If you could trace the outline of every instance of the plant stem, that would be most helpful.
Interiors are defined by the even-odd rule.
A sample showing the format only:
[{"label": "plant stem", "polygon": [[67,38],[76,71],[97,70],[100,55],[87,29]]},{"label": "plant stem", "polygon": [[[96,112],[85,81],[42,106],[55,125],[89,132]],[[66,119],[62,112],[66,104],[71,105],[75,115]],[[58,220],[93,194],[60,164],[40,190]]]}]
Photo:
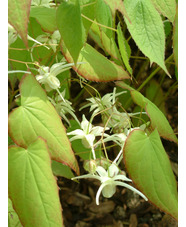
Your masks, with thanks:
[{"label": "plant stem", "polygon": [[[140,91],[156,74],[161,68],[159,67],[155,69],[148,77],[141,85],[137,90],[138,91]],[[174,54],[170,55],[166,60],[165,63],[169,62],[171,59],[172,61],[173,55]]]},{"label": "plant stem", "polygon": [[90,21],[93,23],[94,23],[102,27],[106,27],[105,28],[115,31],[116,32],[118,31],[115,29],[104,25],[94,21],[95,20],[92,20],[84,15],[82,13],[81,16]]}]

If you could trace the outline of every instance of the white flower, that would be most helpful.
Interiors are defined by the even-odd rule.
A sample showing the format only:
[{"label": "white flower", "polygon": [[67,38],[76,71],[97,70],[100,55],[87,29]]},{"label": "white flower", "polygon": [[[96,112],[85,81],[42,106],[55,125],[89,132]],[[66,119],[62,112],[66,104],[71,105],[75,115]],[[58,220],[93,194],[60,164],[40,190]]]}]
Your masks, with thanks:
[{"label": "white flower", "polygon": [[116,88],[114,88],[113,93],[109,93],[105,95],[100,99],[101,98],[95,97],[90,98],[86,99],[91,103],[89,103],[81,108],[80,110],[82,110],[82,109],[90,106],[90,112],[94,110],[93,115],[107,108],[111,108],[115,103],[115,98],[120,95],[127,92],[124,91],[116,94]]},{"label": "white flower", "polygon": [[[56,52],[56,46],[58,45],[61,38],[61,36],[59,32],[59,30],[55,30],[57,31],[54,31],[52,35],[48,33],[46,33],[37,37],[36,40],[41,43],[45,43],[44,44],[48,43],[54,52]],[[33,47],[31,50],[32,53],[33,51],[34,46],[35,46],[34,44]]]},{"label": "white flower", "polygon": [[70,123],[68,119],[68,118],[64,115],[68,113],[72,115],[70,116],[73,116],[76,121],[80,124],[79,121],[74,113],[74,110],[71,105],[72,103],[63,97],[65,97],[65,89],[62,93],[61,91],[61,95],[58,95],[55,100],[54,100],[49,97],[48,98],[54,106],[59,115],[70,125]]},{"label": "white flower", "polygon": [[144,195],[139,191],[130,185],[120,181],[120,180],[125,181],[131,182],[132,180],[128,178],[123,174],[119,174],[119,170],[120,171],[118,167],[115,163],[112,163],[108,168],[107,172],[102,166],[97,166],[96,169],[96,173],[90,174],[88,174],[72,178],[72,180],[77,179],[87,178],[91,178],[99,180],[101,183],[96,195],[96,204],[99,205],[99,199],[101,192],[104,197],[109,198],[113,196],[116,191],[116,186],[122,186],[127,188],[133,191],[138,194],[146,200],[148,200],[145,195]]},{"label": "white flower", "polygon": [[103,142],[113,141],[118,144],[121,148],[122,149],[124,147],[125,141],[127,137],[124,133],[116,133],[112,135],[110,135],[103,140]]},{"label": "white flower", "polygon": [[83,115],[83,119],[81,123],[81,129],[77,129],[69,133],[66,134],[69,135],[75,135],[69,140],[72,141],[73,141],[77,139],[82,139],[82,141],[83,145],[87,148],[92,148],[92,151],[94,159],[96,158],[95,155],[94,149],[93,148],[93,144],[96,136],[102,136],[108,135],[104,133],[104,130],[108,130],[110,128],[104,128],[100,126],[97,126],[93,127],[93,125],[86,119],[85,115]]},{"label": "white flower", "polygon": [[[17,32],[14,28],[15,27],[11,26],[8,22],[8,46],[9,46],[17,40],[17,37],[21,38]],[[27,34],[27,39],[41,45],[43,44],[38,41],[34,39],[28,35]]]},{"label": "white flower", "polygon": [[40,83],[45,85],[46,92],[47,91],[51,91],[53,89],[58,89],[60,86],[60,82],[56,76],[62,72],[71,68],[72,65],[74,65],[74,63],[65,64],[65,62],[60,62],[62,63],[58,63],[54,64],[50,69],[48,66],[41,66],[38,70],[39,74],[35,76],[37,77],[36,78]]}]

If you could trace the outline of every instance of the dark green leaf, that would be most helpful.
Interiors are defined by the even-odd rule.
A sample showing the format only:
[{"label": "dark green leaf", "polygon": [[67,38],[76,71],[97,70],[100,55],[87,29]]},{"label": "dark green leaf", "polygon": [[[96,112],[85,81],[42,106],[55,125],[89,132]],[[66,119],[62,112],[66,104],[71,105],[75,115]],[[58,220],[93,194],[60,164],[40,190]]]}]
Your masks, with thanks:
[{"label": "dark green leaf", "polygon": [[58,7],[57,12],[57,25],[60,33],[65,44],[71,55],[74,62],[76,63],[80,52],[86,40],[85,29],[84,29],[82,20],[81,16],[81,12],[79,2],[80,1],[76,0],[76,2],[74,3],[66,2],[62,2],[60,6]]},{"label": "dark green leaf", "polygon": [[125,6],[128,14],[131,21],[131,23],[127,20],[125,20],[129,31],[130,32],[132,37],[141,51],[150,59],[151,65],[154,61],[156,63],[170,76],[166,68],[164,60],[165,46],[165,37],[163,23],[159,14],[154,7],[150,0],[132,0],[134,1],[129,0],[125,0]]}]

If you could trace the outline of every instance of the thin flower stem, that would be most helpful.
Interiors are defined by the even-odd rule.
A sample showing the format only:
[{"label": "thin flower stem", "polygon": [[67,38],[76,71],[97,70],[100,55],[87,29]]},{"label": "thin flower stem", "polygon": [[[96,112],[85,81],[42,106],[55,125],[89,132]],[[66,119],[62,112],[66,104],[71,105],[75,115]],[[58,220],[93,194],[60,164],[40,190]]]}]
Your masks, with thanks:
[{"label": "thin flower stem", "polygon": [[94,21],[95,20],[92,20],[84,15],[82,13],[81,16],[90,21],[93,23],[94,23],[102,27],[106,27],[105,28],[115,31],[116,32],[118,31],[115,29],[104,25]]},{"label": "thin flower stem", "polygon": [[96,160],[96,157],[95,152],[93,147],[91,147],[92,152],[94,160]]},{"label": "thin flower stem", "polygon": [[[123,152],[123,148],[122,148],[113,162],[114,163],[116,164],[118,160],[119,159],[121,159],[119,158],[123,156],[121,156]],[[120,163],[119,161],[118,164]]]},{"label": "thin flower stem", "polygon": [[58,88],[56,88],[56,90],[63,101],[66,103],[65,99],[63,97],[60,92]]}]

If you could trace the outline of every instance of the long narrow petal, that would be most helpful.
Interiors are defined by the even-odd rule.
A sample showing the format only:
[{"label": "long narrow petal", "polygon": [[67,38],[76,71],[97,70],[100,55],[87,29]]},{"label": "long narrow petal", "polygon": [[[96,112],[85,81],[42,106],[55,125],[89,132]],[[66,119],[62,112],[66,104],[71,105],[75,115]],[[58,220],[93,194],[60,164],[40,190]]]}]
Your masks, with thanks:
[{"label": "long narrow petal", "polygon": [[96,179],[100,181],[100,177],[95,175],[90,174],[86,174],[84,175],[71,178],[71,180],[77,179],[90,178]]},{"label": "long narrow petal", "polygon": [[105,183],[101,184],[97,192],[96,197],[96,204],[99,205],[99,198],[101,193],[103,189],[108,183]]},{"label": "long narrow petal", "polygon": [[120,180],[132,182],[132,180],[123,175],[119,174],[120,175],[117,175],[111,179],[115,180],[113,181],[117,180]]},{"label": "long narrow petal", "polygon": [[75,130],[71,132],[67,133],[67,135],[74,135],[81,136],[85,136],[85,134],[82,130],[78,129]]},{"label": "long narrow petal", "polygon": [[146,196],[139,191],[133,187],[125,183],[117,181],[115,181],[115,185],[122,186],[127,188],[133,191],[138,194],[147,201],[148,199]]},{"label": "long narrow petal", "polygon": [[97,166],[96,171],[100,176],[101,177],[108,177],[108,174],[106,170],[101,166]]}]

